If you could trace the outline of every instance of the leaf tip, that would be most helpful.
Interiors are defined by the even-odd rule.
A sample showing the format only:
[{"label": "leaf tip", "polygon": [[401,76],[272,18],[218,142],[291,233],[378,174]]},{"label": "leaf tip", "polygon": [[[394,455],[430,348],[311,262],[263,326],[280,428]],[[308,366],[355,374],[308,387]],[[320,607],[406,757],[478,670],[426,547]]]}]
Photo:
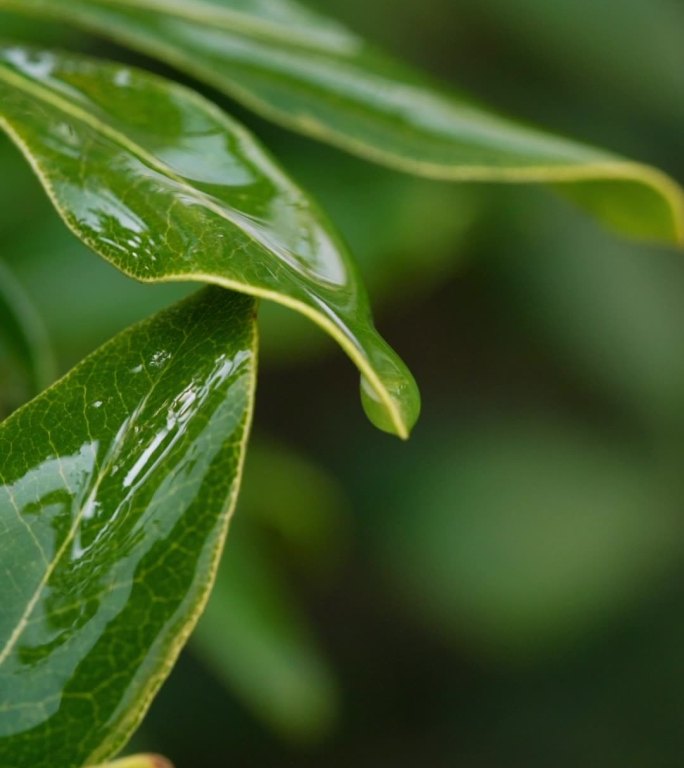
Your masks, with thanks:
[{"label": "leaf tip", "polygon": [[402,366],[401,376],[393,379],[383,378],[381,386],[375,386],[363,375],[361,379],[361,398],[364,410],[371,423],[382,431],[396,436],[407,441],[419,417],[421,408],[420,395],[416,382],[408,371]]}]

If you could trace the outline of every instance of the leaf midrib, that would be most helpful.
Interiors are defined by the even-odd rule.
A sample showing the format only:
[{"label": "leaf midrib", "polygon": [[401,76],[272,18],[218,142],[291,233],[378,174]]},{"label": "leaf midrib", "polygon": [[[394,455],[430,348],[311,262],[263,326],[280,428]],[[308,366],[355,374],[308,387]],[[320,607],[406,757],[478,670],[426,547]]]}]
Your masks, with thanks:
[{"label": "leaf midrib", "polygon": [[[50,562],[46,561],[46,569],[17,624],[0,653],[0,667],[4,664],[16,646],[28,624],[30,618],[48,582],[74,538],[83,521],[84,515],[90,501],[95,498],[100,486],[114,462],[117,455],[115,451],[110,451],[105,458],[89,491],[84,501],[80,503],[78,511],[64,541]],[[150,381],[150,386],[145,396],[146,400],[152,395],[164,377],[164,371],[160,371],[155,381]],[[176,349],[175,355],[179,354],[188,339],[186,334]],[[62,471],[62,466],[60,461],[60,473],[64,479],[65,487],[69,487]],[[54,446],[56,454],[60,454]],[[90,433],[88,437],[93,438]],[[12,496],[14,507],[14,497]],[[132,421],[129,426],[133,425]]]}]

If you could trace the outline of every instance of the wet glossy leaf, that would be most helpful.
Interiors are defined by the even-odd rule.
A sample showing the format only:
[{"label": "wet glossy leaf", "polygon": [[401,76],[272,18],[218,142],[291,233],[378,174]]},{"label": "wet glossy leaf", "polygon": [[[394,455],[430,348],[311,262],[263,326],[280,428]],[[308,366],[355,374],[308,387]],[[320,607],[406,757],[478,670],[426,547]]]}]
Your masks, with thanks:
[{"label": "wet glossy leaf", "polygon": [[213,287],[121,334],[81,363],[69,375],[0,425],[0,554],[3,585],[0,618],[0,764],[4,768],[73,768],[106,760],[126,742],[168,672],[201,611],[211,586],[237,490],[252,406],[255,368],[254,303],[251,299]]},{"label": "wet glossy leaf", "polygon": [[419,415],[419,393],[407,369],[374,330],[368,302],[343,243],[317,207],[293,184],[249,134],[210,103],[186,89],[146,73],[88,59],[7,46],[0,48],[0,123],[26,155],[69,227],[88,245],[128,275],[147,282],[195,280],[214,283],[279,302],[313,319],[335,338],[360,368],[365,408],[375,423],[382,428],[405,437]]},{"label": "wet glossy leaf", "polygon": [[474,420],[469,424],[461,422],[412,464],[420,470],[404,474],[410,480],[393,480],[395,499],[390,514],[375,529],[382,572],[389,575],[409,607],[448,637],[471,644],[474,651],[539,659],[609,625],[641,600],[651,600],[654,588],[677,570],[684,530],[668,489],[662,484],[662,467],[650,464],[633,444],[607,439],[598,432],[566,421],[519,415],[498,414],[496,422]]},{"label": "wet glossy leaf", "polygon": [[462,97],[446,93],[422,75],[375,52],[361,38],[342,25],[289,0],[11,0],[0,0],[0,7],[65,20],[159,58],[219,88],[260,113],[291,128],[371,159],[409,172],[441,179],[574,184],[573,197],[611,226],[627,234],[680,243],[684,242],[684,197],[679,186],[659,171],[616,155],[528,128],[497,116]]},{"label": "wet glossy leaf", "polygon": [[161,756],[155,755],[135,755],[117,760],[113,762],[94,767],[96,768],[173,768],[170,762]]}]

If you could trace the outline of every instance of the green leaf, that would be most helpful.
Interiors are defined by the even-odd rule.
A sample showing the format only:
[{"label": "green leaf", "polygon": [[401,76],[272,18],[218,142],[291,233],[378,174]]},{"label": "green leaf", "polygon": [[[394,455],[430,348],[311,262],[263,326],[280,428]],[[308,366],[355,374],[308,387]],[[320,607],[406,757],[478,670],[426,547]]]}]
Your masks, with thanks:
[{"label": "green leaf", "polygon": [[256,343],[253,299],[212,287],[116,337],[75,368],[70,374],[0,425],[0,559],[3,575],[3,596],[0,608],[0,762],[3,768],[72,768],[105,760],[118,751],[138,724],[201,613],[211,587],[237,491],[252,408]]},{"label": "green leaf", "polygon": [[[509,239],[505,253],[492,252],[493,261],[485,269],[507,287],[501,298],[512,305],[509,322],[525,327],[551,358],[560,364],[563,378],[578,377],[584,387],[607,398],[613,408],[625,409],[632,419],[663,437],[682,434],[684,411],[684,359],[680,353],[684,346],[684,274],[680,254],[616,242],[587,222],[576,221],[565,209],[547,199],[528,201],[515,212],[520,224],[516,242]],[[567,234],[560,242],[556,234],[561,228]]]},{"label": "green leaf", "polygon": [[93,60],[9,46],[0,47],[0,124],[25,154],[68,226],[90,247],[128,275],[146,282],[181,281],[211,282],[279,302],[308,316],[336,339],[361,370],[364,405],[371,419],[382,428],[406,438],[419,413],[419,394],[409,371],[374,330],[368,302],[345,246],[318,208],[296,187],[248,133],[210,103],[189,90],[143,72]]},{"label": "green leaf", "polygon": [[[36,224],[16,233],[13,238],[3,239],[0,232],[3,253],[13,273],[24,286],[30,286],[31,300],[38,308],[46,326],[62,372],[67,371],[87,355],[125,328],[144,319],[185,298],[198,289],[196,283],[168,283],[152,284],[140,283],[115,270],[104,259],[94,258],[92,251],[75,239],[59,217],[52,215],[51,205],[29,173],[34,195],[28,209],[36,219]],[[26,173],[25,161],[8,142],[22,164],[21,172]],[[300,319],[298,315],[282,308],[288,315]],[[313,325],[300,318],[308,326]]]},{"label": "green leaf", "polygon": [[333,478],[318,465],[289,446],[254,439],[250,445],[238,508],[239,516],[233,525],[228,555],[221,564],[212,596],[191,641],[191,649],[244,705],[273,730],[290,741],[311,742],[328,735],[334,725],[339,702],[336,681],[308,619],[279,564],[284,558],[295,567],[300,578],[315,582],[318,590],[341,561],[340,555],[349,539],[345,525],[346,499]]},{"label": "green leaf", "polygon": [[[462,269],[469,253],[468,243],[485,208],[483,191],[473,186],[439,184],[414,176],[402,175],[308,142],[294,143],[286,136],[288,166],[307,189],[312,191],[336,224],[351,249],[360,268],[376,311],[393,312],[397,323],[397,314],[428,300],[436,288]],[[276,304],[269,304],[260,308],[262,351],[265,364],[298,365],[305,358],[311,358],[335,349],[328,339],[302,317]]]},{"label": "green leaf", "polygon": [[383,164],[428,177],[459,181],[575,183],[574,198],[609,225],[627,234],[684,244],[684,193],[668,176],[650,167],[580,143],[559,138],[497,116],[462,97],[446,93],[426,77],[374,51],[361,38],[340,24],[288,0],[194,0],[0,0],[0,7],[67,21],[156,57],[224,91],[261,114],[291,128]]},{"label": "green leaf", "polygon": [[[16,360],[21,368],[26,371],[26,389],[29,396],[35,395],[49,384],[55,378],[55,363],[50,343],[41,319],[21,286],[7,267],[0,262],[0,372],[4,368],[3,364],[5,360]],[[8,395],[4,387],[14,378],[11,374],[17,371],[3,371],[2,392],[3,399]],[[0,404],[0,413],[4,410]]]}]

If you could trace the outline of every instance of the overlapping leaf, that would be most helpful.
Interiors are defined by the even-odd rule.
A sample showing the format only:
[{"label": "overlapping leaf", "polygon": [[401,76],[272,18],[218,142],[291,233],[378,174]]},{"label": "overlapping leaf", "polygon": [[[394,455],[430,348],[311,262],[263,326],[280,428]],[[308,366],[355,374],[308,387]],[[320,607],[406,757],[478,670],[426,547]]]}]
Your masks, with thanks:
[{"label": "overlapping leaf", "polygon": [[75,768],[107,759],[121,747],[139,721],[200,614],[214,577],[238,485],[252,406],[255,371],[254,299],[213,287],[114,338],[46,392],[0,425],[0,554],[2,589],[0,608],[0,764],[5,768]]},{"label": "overlapping leaf", "polygon": [[74,23],[159,58],[215,86],[271,119],[370,159],[407,171],[439,179],[573,184],[572,196],[610,226],[627,234],[683,244],[684,240],[684,198],[681,188],[662,172],[604,151],[553,136],[503,119],[459,96],[447,94],[423,76],[375,52],[362,39],[342,25],[288,0],[0,0],[0,7]]},{"label": "overlapping leaf", "polygon": [[308,316],[334,337],[362,371],[362,391],[367,412],[378,426],[405,437],[418,416],[419,398],[411,374],[375,331],[366,297],[344,245],[319,209],[290,181],[251,136],[218,109],[189,90],[140,71],[78,57],[7,46],[0,47],[0,124],[27,156],[66,223],[89,246],[130,276],[145,281],[208,281],[280,302]]}]

